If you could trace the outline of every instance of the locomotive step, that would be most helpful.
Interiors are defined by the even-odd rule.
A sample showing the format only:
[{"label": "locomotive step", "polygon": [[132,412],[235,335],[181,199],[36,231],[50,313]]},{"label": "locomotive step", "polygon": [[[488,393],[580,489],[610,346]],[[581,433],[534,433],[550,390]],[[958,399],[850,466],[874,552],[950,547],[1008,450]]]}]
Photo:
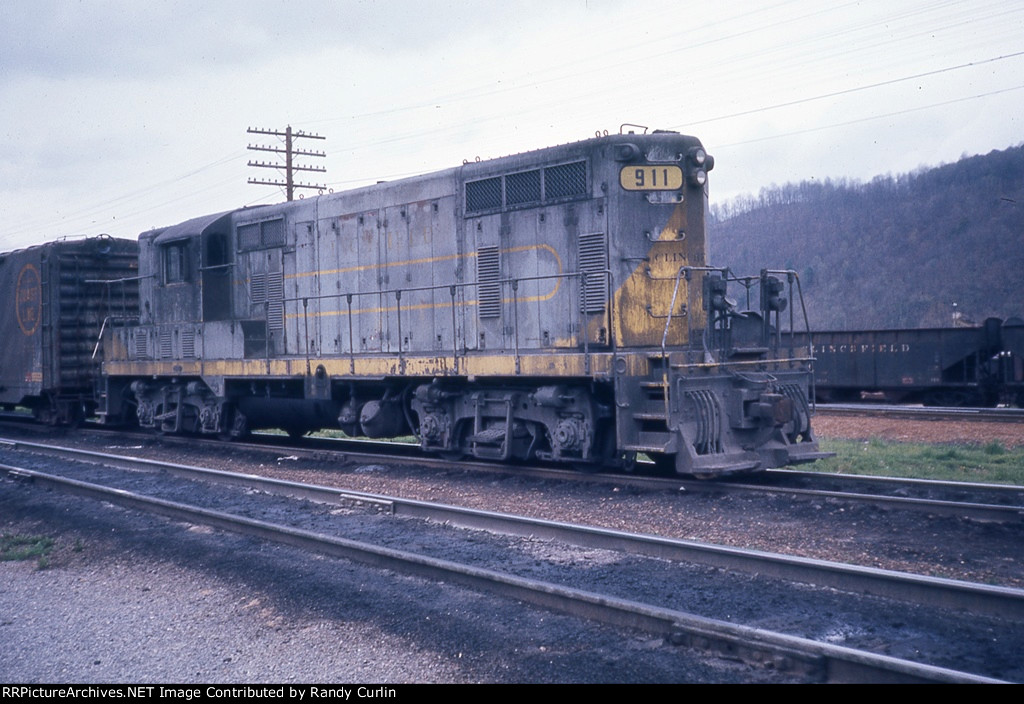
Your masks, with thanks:
[{"label": "locomotive step", "polygon": [[494,428],[481,431],[467,438],[469,442],[479,444],[490,444],[497,445],[502,443],[506,437],[506,432],[504,428]]},{"label": "locomotive step", "polygon": [[629,444],[624,444],[624,450],[631,451],[649,453],[674,453],[678,451],[678,435],[674,433],[664,432],[640,432],[638,435],[638,442]]}]

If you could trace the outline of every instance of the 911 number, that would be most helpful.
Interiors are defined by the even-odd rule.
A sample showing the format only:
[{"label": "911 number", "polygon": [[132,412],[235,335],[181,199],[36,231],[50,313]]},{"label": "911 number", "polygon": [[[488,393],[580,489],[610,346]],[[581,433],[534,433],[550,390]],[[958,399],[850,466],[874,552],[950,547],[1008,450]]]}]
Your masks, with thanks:
[{"label": "911 number", "polygon": [[620,172],[620,184],[624,189],[636,191],[657,190],[676,190],[681,188],[683,184],[683,173],[679,166],[624,166]]}]

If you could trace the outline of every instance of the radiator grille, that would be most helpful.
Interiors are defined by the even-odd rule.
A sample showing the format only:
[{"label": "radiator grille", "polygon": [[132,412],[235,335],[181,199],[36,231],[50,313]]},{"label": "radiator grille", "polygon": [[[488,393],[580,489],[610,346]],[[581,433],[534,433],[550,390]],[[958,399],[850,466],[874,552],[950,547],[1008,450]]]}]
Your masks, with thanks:
[{"label": "radiator grille", "polygon": [[539,169],[531,171],[509,174],[506,178],[505,186],[506,196],[506,205],[510,206],[541,202],[541,174]]},{"label": "radiator grille", "polygon": [[584,161],[580,161],[544,168],[545,193],[545,199],[550,200],[585,195],[587,190],[586,177],[586,165]]},{"label": "radiator grille", "polygon": [[237,226],[238,245],[240,250],[250,250],[270,247],[281,246],[285,245],[285,225],[282,217],[277,219]]},{"label": "radiator grille", "polygon": [[466,183],[466,212],[473,212],[500,208],[502,204],[502,189],[500,176]]},{"label": "radiator grille", "polygon": [[499,209],[533,205],[587,196],[587,169],[585,160],[548,167],[466,182],[465,187],[465,212],[469,214]]},{"label": "radiator grille", "polygon": [[255,249],[259,247],[260,241],[260,232],[258,223],[242,225],[237,228],[239,249],[244,250]]},{"label": "radiator grille", "polygon": [[282,246],[285,242],[285,228],[283,219],[276,219],[261,223],[261,237],[263,246]]}]

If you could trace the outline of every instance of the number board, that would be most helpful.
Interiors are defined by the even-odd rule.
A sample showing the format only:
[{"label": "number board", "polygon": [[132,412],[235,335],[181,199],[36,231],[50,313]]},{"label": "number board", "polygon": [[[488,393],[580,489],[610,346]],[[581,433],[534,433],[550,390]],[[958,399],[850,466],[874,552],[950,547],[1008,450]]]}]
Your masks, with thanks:
[{"label": "number board", "polygon": [[620,184],[624,189],[635,191],[658,190],[677,190],[683,187],[683,173],[680,167],[672,165],[662,165],[660,166],[627,166],[622,168],[620,172]]}]

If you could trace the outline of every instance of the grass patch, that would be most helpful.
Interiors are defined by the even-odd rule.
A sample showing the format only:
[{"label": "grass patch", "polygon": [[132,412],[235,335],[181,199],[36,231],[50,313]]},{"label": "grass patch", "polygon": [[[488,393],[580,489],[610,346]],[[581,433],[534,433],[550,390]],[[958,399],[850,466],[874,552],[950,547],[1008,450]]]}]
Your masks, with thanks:
[{"label": "grass patch", "polygon": [[35,559],[39,569],[44,569],[49,566],[49,554],[54,545],[54,539],[44,536],[33,536],[10,534],[0,534],[0,561],[21,561]]},{"label": "grass patch", "polygon": [[836,453],[836,457],[800,467],[814,471],[863,475],[879,475],[944,480],[1024,485],[1024,448],[1007,448],[997,442],[980,445],[941,445],[895,442],[873,439],[869,441],[841,440],[821,440],[820,445],[823,450]]}]

